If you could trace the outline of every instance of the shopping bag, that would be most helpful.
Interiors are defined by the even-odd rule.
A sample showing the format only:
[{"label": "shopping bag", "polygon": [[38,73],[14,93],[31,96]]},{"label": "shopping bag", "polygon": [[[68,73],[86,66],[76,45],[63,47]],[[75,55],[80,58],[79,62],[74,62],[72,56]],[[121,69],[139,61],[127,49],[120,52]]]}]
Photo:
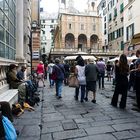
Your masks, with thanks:
[{"label": "shopping bag", "polygon": [[17,140],[17,136],[16,131],[13,125],[9,119],[7,117],[3,116],[2,117],[2,121],[5,133],[5,139],[8,140]]},{"label": "shopping bag", "polygon": [[69,87],[75,87],[73,88],[78,87],[79,87],[79,82],[76,76],[72,75],[74,76],[70,76],[69,79]]}]

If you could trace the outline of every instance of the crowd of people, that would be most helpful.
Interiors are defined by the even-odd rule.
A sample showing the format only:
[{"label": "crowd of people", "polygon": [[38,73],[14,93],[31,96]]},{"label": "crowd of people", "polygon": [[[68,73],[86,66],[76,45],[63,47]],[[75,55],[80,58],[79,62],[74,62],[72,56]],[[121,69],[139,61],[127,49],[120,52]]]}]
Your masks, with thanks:
[{"label": "crowd of people", "polygon": [[[63,82],[64,80],[64,85],[68,85],[68,80],[71,72],[76,76],[79,82],[79,87],[75,87],[75,100],[79,100],[79,93],[81,93],[80,98],[81,103],[89,100],[88,97],[88,93],[91,91],[93,93],[93,97],[92,102],[96,104],[96,95],[97,85],[98,83],[98,88],[104,90],[105,86],[104,85],[104,79],[107,75],[107,81],[112,81],[113,85],[115,85],[115,88],[111,103],[112,106],[117,107],[119,102],[119,107],[122,109],[126,108],[127,97],[128,91],[130,91],[132,86],[134,92],[135,90],[136,92],[136,104],[133,105],[136,106],[132,109],[135,110],[140,111],[140,87],[139,89],[138,84],[140,81],[140,50],[137,50],[136,55],[138,59],[132,61],[130,65],[125,54],[122,54],[119,59],[120,60],[115,60],[114,64],[111,64],[111,62],[104,63],[106,62],[101,58],[97,61],[91,60],[93,59],[88,59],[88,61],[83,60],[83,58],[79,55],[76,59],[76,61],[75,66],[72,66],[72,72],[71,70],[71,66],[67,63],[69,62],[61,63],[61,60],[57,58],[53,64],[52,69],[52,73],[50,74],[50,78],[54,83],[55,81],[56,89],[56,95],[58,99],[62,98],[62,90]],[[54,73],[56,73],[56,75],[55,79],[51,78]],[[118,101],[120,95],[121,95],[121,99]]]},{"label": "crowd of people", "polygon": [[[137,50],[136,55],[138,59],[134,61],[134,59],[129,66],[127,59],[126,54],[122,54],[119,59],[115,61],[113,65],[109,62],[105,63],[105,62],[101,57],[98,61],[92,60],[94,59],[89,59],[86,61],[83,59],[81,55],[77,56],[75,65],[70,65],[66,60],[64,64],[59,58],[54,59],[56,60],[54,61],[50,60],[49,64],[47,66],[47,71],[49,76],[48,80],[49,80],[50,87],[51,89],[54,85],[55,87],[56,92],[56,96],[59,100],[60,99],[64,96],[62,96],[62,91],[63,85],[68,86],[69,84],[69,78],[72,72],[75,75],[78,80],[79,84],[79,86],[75,88],[75,100],[80,100],[81,103],[86,102],[90,99],[88,95],[91,91],[93,96],[92,100],[92,103],[96,103],[96,97],[97,85],[98,83],[98,88],[99,90],[103,90],[105,89],[104,80],[105,76],[107,76],[107,81],[112,81],[112,82],[115,86],[115,88],[111,103],[112,106],[117,107],[119,102],[119,106],[122,110],[126,108],[127,96],[128,91],[130,91],[132,86],[134,91],[136,92],[136,104],[133,105],[136,106],[132,109],[135,110],[140,111],[140,90],[139,86],[140,80],[140,50]],[[35,93],[36,91],[35,87],[32,80],[27,80],[25,74],[26,68],[25,66],[21,66],[21,70],[17,71],[17,67],[14,63],[9,66],[9,70],[7,74],[7,81],[9,84],[9,88],[12,89],[16,89],[23,83],[27,83],[32,92]],[[40,61],[36,68],[36,73],[38,78],[43,82],[43,86],[45,86],[44,78],[46,69],[42,61]],[[0,111],[12,121],[13,121],[13,119],[11,113],[9,104],[6,102],[0,102]],[[2,130],[0,134],[0,138],[2,138],[4,133],[3,132],[2,122],[0,119],[0,129]],[[121,96],[120,102],[118,101],[119,97],[120,94]]]}]

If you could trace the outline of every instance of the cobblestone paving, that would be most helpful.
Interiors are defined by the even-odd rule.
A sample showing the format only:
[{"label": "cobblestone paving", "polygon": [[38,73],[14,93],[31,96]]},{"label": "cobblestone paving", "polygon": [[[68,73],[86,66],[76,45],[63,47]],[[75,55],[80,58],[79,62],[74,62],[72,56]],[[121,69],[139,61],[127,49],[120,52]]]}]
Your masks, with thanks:
[{"label": "cobblestone paving", "polygon": [[55,88],[51,88],[47,85],[44,90],[44,94],[40,92],[42,100],[39,104],[39,106],[35,106],[35,111],[30,112],[26,111],[23,115],[15,119],[14,123],[16,127],[20,132],[20,135],[18,136],[18,140],[68,140],[66,139],[73,140],[140,140],[140,113],[135,111],[131,111],[132,105],[135,101],[135,94],[130,91],[127,102],[127,106],[125,110],[119,109],[120,108],[115,108],[110,105],[112,94],[113,96],[113,89],[111,83],[106,81],[104,90],[97,90],[97,103],[95,104],[91,103],[92,97],[91,93],[89,94],[90,98],[88,102],[82,103],[74,100],[74,89],[67,86],[64,86],[63,90],[62,99],[57,99],[55,95]]}]

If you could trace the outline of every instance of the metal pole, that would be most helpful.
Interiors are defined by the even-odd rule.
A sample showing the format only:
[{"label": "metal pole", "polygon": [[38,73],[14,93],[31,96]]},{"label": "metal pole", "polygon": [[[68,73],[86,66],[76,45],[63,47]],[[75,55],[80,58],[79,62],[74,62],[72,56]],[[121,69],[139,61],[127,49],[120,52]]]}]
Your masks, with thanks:
[{"label": "metal pole", "polygon": [[32,69],[32,31],[31,29],[30,40],[30,52],[31,54],[30,58],[31,64],[31,76],[33,74]]}]

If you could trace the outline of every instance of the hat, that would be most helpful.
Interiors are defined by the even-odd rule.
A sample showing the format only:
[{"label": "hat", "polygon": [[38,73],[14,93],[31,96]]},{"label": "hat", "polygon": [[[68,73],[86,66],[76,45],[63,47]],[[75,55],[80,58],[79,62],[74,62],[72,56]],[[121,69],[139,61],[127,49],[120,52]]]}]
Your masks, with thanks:
[{"label": "hat", "polygon": [[16,64],[10,64],[9,69],[12,70],[17,67]]}]

